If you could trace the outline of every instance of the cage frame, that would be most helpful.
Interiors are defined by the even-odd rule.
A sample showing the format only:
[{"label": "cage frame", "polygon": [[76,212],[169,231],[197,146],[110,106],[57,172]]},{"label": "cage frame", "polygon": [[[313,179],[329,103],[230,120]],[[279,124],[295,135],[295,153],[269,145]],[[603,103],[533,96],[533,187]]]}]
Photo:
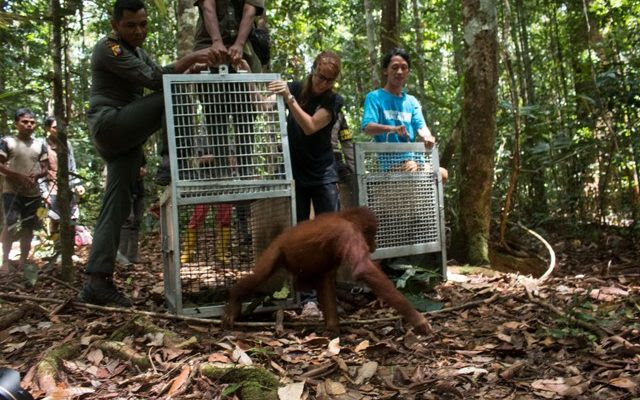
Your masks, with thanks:
[{"label": "cage frame", "polygon": [[[168,140],[171,171],[171,181],[160,197],[161,210],[167,209],[168,217],[161,213],[160,224],[162,250],[165,300],[168,309],[178,315],[205,317],[222,316],[226,303],[187,307],[183,303],[183,291],[180,270],[180,234],[175,230],[180,226],[178,206],[186,205],[223,203],[272,198],[290,198],[290,219],[292,226],[296,224],[295,189],[292,173],[287,132],[284,101],[281,96],[275,96],[275,102],[277,107],[279,132],[283,158],[285,180],[232,180],[198,181],[180,180],[178,172],[178,151],[176,147],[176,136],[172,92],[172,85],[176,83],[265,83],[281,79],[278,73],[256,74],[241,72],[229,74],[226,68],[221,68],[220,73],[180,74],[163,74],[163,81],[166,127]],[[265,192],[251,193],[220,194],[199,196],[187,196],[188,188],[220,188],[234,187],[279,186],[279,188]],[[274,301],[274,306],[260,306],[255,311],[269,311],[294,306],[297,298]],[[249,304],[245,302],[243,309]]]},{"label": "cage frame", "polygon": [[437,211],[437,235],[438,239],[436,243],[422,243],[382,248],[378,247],[371,255],[372,259],[383,259],[431,253],[441,253],[441,270],[442,278],[446,281],[446,239],[445,226],[443,185],[439,167],[438,151],[436,146],[426,149],[423,143],[397,143],[359,142],[354,144],[356,184],[357,188],[356,193],[358,204],[362,206],[369,206],[369,200],[367,192],[367,172],[365,168],[366,153],[423,153],[430,156],[432,171],[422,171],[408,173],[404,172],[388,172],[399,180],[410,180],[417,174],[421,173],[434,175],[435,189],[436,193],[435,200],[437,204],[433,205]]}]

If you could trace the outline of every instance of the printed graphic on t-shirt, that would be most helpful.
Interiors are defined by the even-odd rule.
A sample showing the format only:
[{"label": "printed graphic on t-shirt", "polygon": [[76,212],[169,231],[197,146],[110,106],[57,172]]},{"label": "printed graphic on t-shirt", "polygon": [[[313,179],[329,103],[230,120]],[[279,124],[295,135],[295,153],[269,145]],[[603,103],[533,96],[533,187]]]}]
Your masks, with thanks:
[{"label": "printed graphic on t-shirt", "polygon": [[412,118],[412,114],[408,112],[399,111],[395,110],[384,110],[384,115],[386,119],[391,120],[396,120],[402,122],[410,123]]}]

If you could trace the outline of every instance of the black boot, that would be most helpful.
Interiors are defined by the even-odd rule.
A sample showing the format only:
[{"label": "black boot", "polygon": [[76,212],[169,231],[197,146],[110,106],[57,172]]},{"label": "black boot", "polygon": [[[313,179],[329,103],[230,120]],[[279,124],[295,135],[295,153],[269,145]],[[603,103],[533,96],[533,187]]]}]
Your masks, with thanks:
[{"label": "black boot", "polygon": [[89,275],[82,290],[78,296],[80,301],[98,305],[114,305],[122,307],[132,307],[132,302],[119,291],[115,286],[112,279],[112,276],[99,273],[95,273]]},{"label": "black boot", "polygon": [[169,155],[167,154],[162,156],[162,160],[157,170],[155,178],[155,183],[160,186],[165,186],[169,185],[171,181],[170,160]]}]

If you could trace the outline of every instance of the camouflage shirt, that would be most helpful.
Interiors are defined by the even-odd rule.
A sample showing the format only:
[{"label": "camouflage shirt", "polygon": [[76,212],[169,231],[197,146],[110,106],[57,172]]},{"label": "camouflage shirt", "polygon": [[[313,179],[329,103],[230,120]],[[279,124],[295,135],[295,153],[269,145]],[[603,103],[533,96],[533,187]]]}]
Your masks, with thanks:
[{"label": "camouflage shirt", "polygon": [[173,72],[173,65],[162,67],[155,63],[141,47],[133,48],[112,34],[98,41],[93,50],[91,61],[91,78],[90,105],[88,113],[89,127],[92,133],[96,132],[110,110],[120,108],[142,97],[145,88],[157,91],[162,89],[162,74]]}]

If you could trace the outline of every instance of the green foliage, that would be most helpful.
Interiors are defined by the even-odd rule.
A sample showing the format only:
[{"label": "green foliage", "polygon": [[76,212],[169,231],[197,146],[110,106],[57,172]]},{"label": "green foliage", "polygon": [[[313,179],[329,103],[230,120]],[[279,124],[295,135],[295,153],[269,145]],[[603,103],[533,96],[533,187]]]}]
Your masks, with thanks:
[{"label": "green foliage", "polygon": [[406,292],[421,292],[426,287],[432,286],[438,281],[442,279],[441,274],[438,269],[433,269],[428,267],[405,263],[402,259],[397,262],[392,263],[388,266],[393,270],[401,272],[401,276],[395,279],[395,285],[400,289],[405,289]]},{"label": "green foliage", "polygon": [[31,287],[35,286],[36,283],[38,279],[38,268],[35,264],[27,262],[25,264],[23,268],[23,272],[24,278],[26,283]]},{"label": "green foliage", "polygon": [[[581,1],[510,2],[511,14],[506,13],[502,2],[497,2],[500,30],[508,22],[511,30],[506,37],[500,37],[501,48],[510,50],[516,83],[517,103],[512,105],[506,68],[501,64],[493,201],[494,215],[501,211],[512,167],[515,116],[520,114],[522,168],[513,205],[513,216],[536,224],[556,217],[578,222],[603,222],[637,226],[640,209],[635,194],[640,157],[640,71],[640,51],[640,4],[631,0],[593,0],[585,16]],[[267,15],[272,37],[272,70],[287,79],[305,79],[315,56],[322,50],[334,50],[341,55],[344,67],[336,89],[344,97],[347,119],[358,141],[371,140],[359,131],[364,95],[374,89],[369,54],[363,0],[328,1],[276,0],[267,3]],[[400,2],[400,44],[408,50],[413,60],[408,90],[420,99],[429,126],[443,149],[461,116],[463,65],[462,17],[460,3],[441,0],[419,0],[417,16],[410,1]],[[26,105],[36,111],[39,121],[52,112],[49,0],[30,0],[2,2],[0,15],[0,135],[13,133],[13,110]],[[81,201],[81,224],[92,225],[96,218],[103,187],[103,162],[93,148],[86,123],[90,83],[89,64],[92,45],[109,30],[111,0],[65,2],[64,40],[68,57],[64,67],[69,99],[68,132],[87,193]],[[147,0],[150,25],[145,48],[163,64],[176,59],[176,0]],[[445,195],[449,222],[453,224],[458,213],[459,177],[454,158]],[[379,71],[379,36],[382,0],[370,0],[376,38],[376,66]],[[152,139],[146,148],[152,176],[156,142]],[[421,49],[416,48],[415,22],[422,30]],[[157,188],[149,184],[149,198],[157,197]],[[424,87],[418,81],[419,73],[424,76]],[[417,278],[407,275],[406,283]]]},{"label": "green foliage", "polygon": [[283,287],[279,290],[273,293],[271,297],[274,299],[279,300],[283,300],[289,297],[290,293],[290,290],[288,281],[285,281]]},{"label": "green foliage", "polygon": [[405,293],[405,297],[409,300],[416,309],[421,312],[426,312],[438,310],[442,309],[443,307],[442,303],[436,302],[428,299],[416,294],[412,293]]}]

